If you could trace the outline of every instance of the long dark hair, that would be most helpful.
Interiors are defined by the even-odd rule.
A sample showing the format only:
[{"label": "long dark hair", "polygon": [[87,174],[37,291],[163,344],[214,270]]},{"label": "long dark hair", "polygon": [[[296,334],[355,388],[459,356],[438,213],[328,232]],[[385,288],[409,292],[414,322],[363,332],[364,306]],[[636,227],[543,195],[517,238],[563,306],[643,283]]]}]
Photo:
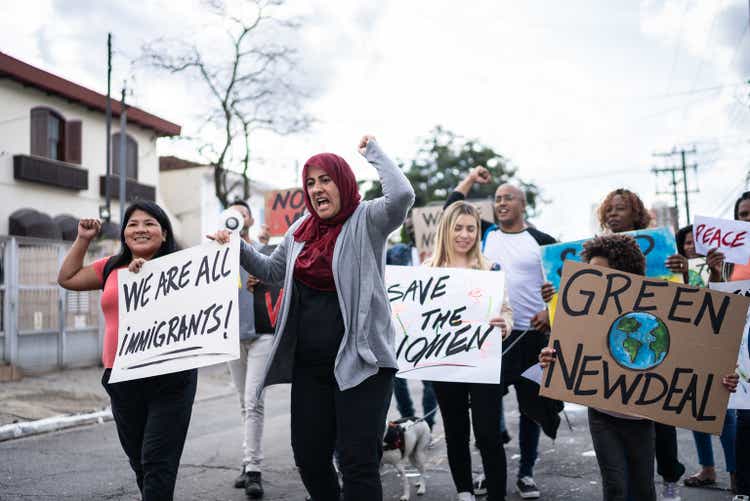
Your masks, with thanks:
[{"label": "long dark hair", "polygon": [[162,208],[154,202],[143,200],[136,200],[128,206],[125,212],[123,225],[120,229],[120,233],[121,247],[119,253],[109,258],[103,271],[103,278],[102,287],[104,286],[111,271],[120,267],[126,266],[133,260],[132,252],[126,244],[125,239],[124,232],[128,222],[134,211],[139,210],[147,213],[155,219],[160,225],[162,229],[166,234],[166,239],[153,257],[155,258],[160,257],[175,252],[179,250],[173,232],[170,220]]},{"label": "long dark hair", "polygon": [[676,242],[676,246],[679,254],[687,258],[684,246],[687,234],[692,234],[693,230],[693,225],[691,224],[679,229],[675,236]]}]

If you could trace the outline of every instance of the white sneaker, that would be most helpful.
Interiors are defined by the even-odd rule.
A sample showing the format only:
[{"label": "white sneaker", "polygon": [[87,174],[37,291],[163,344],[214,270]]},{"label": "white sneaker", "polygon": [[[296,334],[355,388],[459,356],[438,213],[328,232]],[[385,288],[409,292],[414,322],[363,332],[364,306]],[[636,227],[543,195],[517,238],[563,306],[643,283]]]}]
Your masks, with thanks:
[{"label": "white sneaker", "polygon": [[487,494],[486,483],[486,479],[484,474],[480,474],[479,476],[475,478],[474,483],[474,494],[477,496],[481,496]]},{"label": "white sneaker", "polygon": [[540,497],[540,492],[538,488],[535,483],[533,478],[528,476],[524,476],[519,479],[516,484],[516,489],[522,499],[536,499]]},{"label": "white sneaker", "polygon": [[664,501],[681,501],[681,497],[679,494],[679,490],[677,484],[674,482],[666,482],[663,484],[662,499]]},{"label": "white sneaker", "polygon": [[472,493],[468,492],[459,492],[457,495],[457,501],[475,501],[475,497]]}]

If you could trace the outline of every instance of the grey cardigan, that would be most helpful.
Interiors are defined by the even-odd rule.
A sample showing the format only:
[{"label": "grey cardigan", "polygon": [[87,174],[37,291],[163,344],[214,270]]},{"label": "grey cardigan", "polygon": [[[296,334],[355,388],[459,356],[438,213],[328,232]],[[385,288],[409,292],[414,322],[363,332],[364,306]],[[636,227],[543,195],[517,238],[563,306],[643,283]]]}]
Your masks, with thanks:
[{"label": "grey cardigan", "polygon": [[[365,157],[378,171],[384,195],[372,201],[363,201],[344,224],[335,244],[333,256],[333,275],[345,329],[335,361],[334,374],[341,391],[352,388],[378,372],[379,368],[398,368],[394,344],[395,335],[384,282],[385,246],[388,235],[402,224],[416,196],[408,180],[401,171],[382,151],[377,143],[371,139],[367,145]],[[283,240],[270,256],[262,255],[242,241],[240,259],[242,267],[263,281],[284,284],[284,295],[277,323],[273,346],[259,390],[270,385],[291,382],[293,369],[296,341],[285,329],[292,295],[294,265],[305,243],[294,241],[293,234],[308,214],[291,225]]]}]

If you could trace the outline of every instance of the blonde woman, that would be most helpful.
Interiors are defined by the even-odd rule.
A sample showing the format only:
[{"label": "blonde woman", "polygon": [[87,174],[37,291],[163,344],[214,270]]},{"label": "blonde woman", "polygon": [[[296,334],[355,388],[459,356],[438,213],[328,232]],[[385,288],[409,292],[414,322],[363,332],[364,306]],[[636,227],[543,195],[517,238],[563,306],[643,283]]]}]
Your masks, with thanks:
[{"label": "blonde woman", "polygon": [[[488,501],[505,500],[506,482],[506,461],[504,447],[500,432],[500,374],[498,374],[498,384],[482,384],[451,382],[433,382],[443,421],[450,469],[460,501],[474,500],[470,447],[470,427],[469,408],[477,446],[480,452],[486,478],[487,496]],[[491,267],[481,253],[479,232],[481,227],[478,211],[472,206],[463,202],[457,202],[446,208],[438,228],[435,250],[432,259],[425,265],[436,267],[464,268],[490,271]],[[512,312],[507,299],[506,293],[499,316],[490,319],[490,324],[498,328],[503,339],[512,328]]]}]

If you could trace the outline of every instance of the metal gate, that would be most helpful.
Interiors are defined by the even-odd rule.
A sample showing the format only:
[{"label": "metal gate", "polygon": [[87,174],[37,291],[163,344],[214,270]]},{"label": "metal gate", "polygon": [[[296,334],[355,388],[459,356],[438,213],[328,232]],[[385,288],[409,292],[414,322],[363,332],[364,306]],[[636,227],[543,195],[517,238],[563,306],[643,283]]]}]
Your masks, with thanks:
[{"label": "metal gate", "polygon": [[[99,304],[100,291],[66,291],[57,285],[57,274],[64,257],[70,247],[70,242],[65,242],[18,237],[0,237],[0,329],[0,352],[4,361],[15,365],[27,373],[39,373],[57,369],[98,365],[101,355],[104,323]],[[114,244],[110,240],[90,246],[84,264],[88,264],[101,257],[109,255]]]}]

